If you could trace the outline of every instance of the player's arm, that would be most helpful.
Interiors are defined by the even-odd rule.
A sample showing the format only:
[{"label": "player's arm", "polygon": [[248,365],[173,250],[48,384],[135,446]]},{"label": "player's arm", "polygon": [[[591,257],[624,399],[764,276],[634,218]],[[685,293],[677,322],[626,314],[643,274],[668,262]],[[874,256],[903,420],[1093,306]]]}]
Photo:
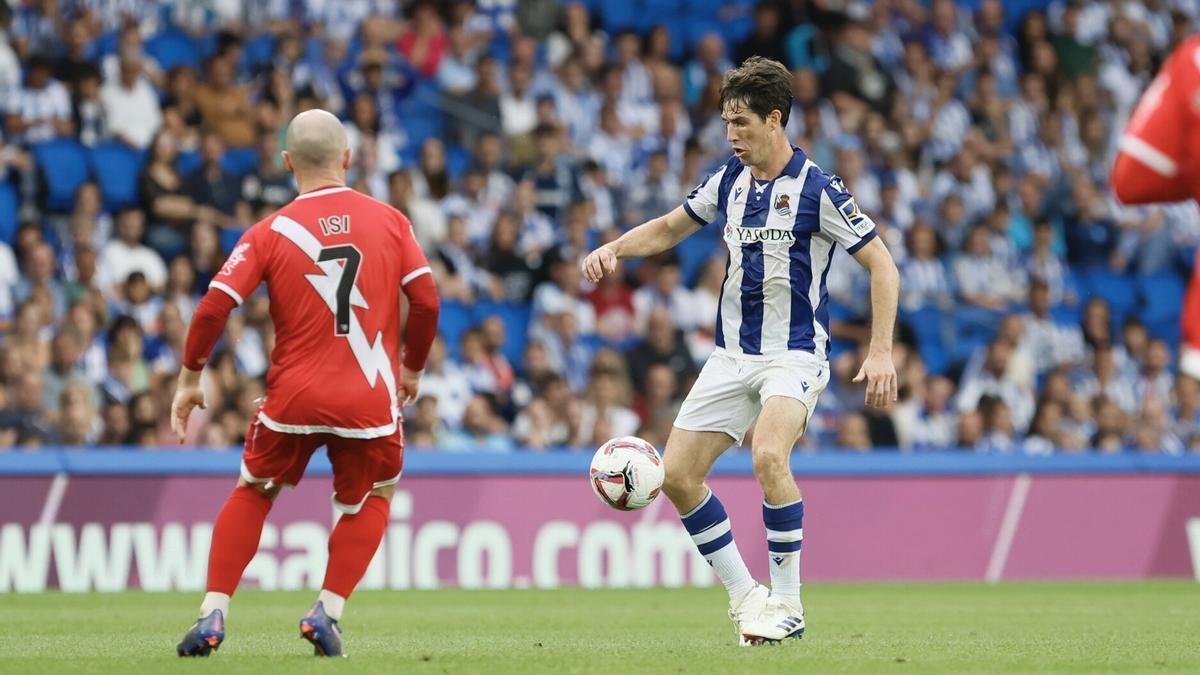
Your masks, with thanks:
[{"label": "player's arm", "polygon": [[899,274],[891,255],[878,236],[874,222],[860,210],[840,178],[836,177],[816,196],[819,225],[822,232],[844,247],[870,273],[871,281],[872,328],[868,355],[853,381],[867,383],[865,404],[878,408],[884,408],[897,398],[897,377],[892,358],[893,330],[897,312],[899,289]]},{"label": "player's arm", "polygon": [[431,273],[423,273],[404,284],[403,290],[409,303],[409,308],[404,337],[401,382],[403,389],[403,403],[407,405],[414,402],[419,392],[419,382],[424,370],[426,360],[436,335],[441,302]]},{"label": "player's arm", "polygon": [[899,273],[890,252],[879,238],[875,237],[852,255],[869,272],[871,280],[871,302],[872,322],[870,343],[867,356],[854,381],[867,380],[866,404],[883,409],[898,398],[897,373],[892,360],[893,331],[896,318],[899,293]]},{"label": "player's arm", "polygon": [[171,425],[181,444],[185,437],[188,418],[195,407],[206,408],[204,393],[200,385],[202,370],[222,333],[229,315],[236,305],[234,298],[224,291],[210,288],[198,305],[188,330],[183,361],[172,406]]},{"label": "player's arm", "polygon": [[426,360],[436,335],[440,308],[440,299],[427,258],[415,239],[410,221],[397,212],[402,234],[401,255],[401,269],[404,273],[401,279],[401,289],[410,304],[405,325],[400,385],[403,391],[398,392],[404,405],[410,404],[416,400]]},{"label": "player's arm", "polygon": [[210,284],[209,289],[197,307],[188,330],[182,364],[171,412],[171,426],[182,444],[185,437],[188,418],[195,407],[206,408],[203,391],[200,386],[201,372],[223,331],[230,312],[255,290],[263,279],[266,262],[269,256],[268,242],[262,234],[263,228],[256,224],[246,231]]},{"label": "player's arm", "polygon": [[585,278],[592,282],[598,281],[604,276],[615,271],[618,259],[645,257],[654,255],[670,249],[695,232],[701,227],[701,223],[691,217],[682,205],[666,214],[646,222],[630,230],[617,239],[595,250],[585,258],[582,267]]}]

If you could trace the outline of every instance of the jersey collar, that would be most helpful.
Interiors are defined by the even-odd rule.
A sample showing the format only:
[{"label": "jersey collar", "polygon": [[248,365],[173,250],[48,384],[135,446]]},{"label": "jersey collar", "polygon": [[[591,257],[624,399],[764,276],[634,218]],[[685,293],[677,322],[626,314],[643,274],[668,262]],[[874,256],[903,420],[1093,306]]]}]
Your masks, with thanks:
[{"label": "jersey collar", "polygon": [[798,178],[807,158],[804,152],[798,146],[792,145],[793,155],[780,174],[785,175],[795,178]]}]

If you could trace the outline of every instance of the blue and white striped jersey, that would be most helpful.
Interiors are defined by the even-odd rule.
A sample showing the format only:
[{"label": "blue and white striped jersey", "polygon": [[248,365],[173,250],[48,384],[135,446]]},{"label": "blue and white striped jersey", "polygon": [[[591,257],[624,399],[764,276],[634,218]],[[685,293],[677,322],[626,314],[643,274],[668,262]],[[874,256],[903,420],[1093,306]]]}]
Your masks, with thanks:
[{"label": "blue and white striped jersey", "polygon": [[694,220],[706,226],[722,212],[727,216],[723,236],[730,253],[719,303],[715,338],[717,348],[738,355],[775,355],[789,351],[805,351],[827,359],[829,344],[829,308],[826,278],[836,243],[854,253],[877,235],[873,221],[862,213],[839,177],[826,174],[793,145],[794,156],[775,180],[755,180],[750,168],[734,157],[689,194],[682,207]]}]

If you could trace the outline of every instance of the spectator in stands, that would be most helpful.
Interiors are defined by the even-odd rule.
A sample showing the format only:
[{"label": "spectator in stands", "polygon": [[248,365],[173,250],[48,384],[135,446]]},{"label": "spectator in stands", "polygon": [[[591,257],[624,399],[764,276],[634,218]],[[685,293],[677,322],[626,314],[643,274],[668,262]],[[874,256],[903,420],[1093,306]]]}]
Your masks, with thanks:
[{"label": "spectator in stands", "polygon": [[947,377],[935,376],[916,386],[920,394],[905,402],[896,409],[893,419],[901,448],[917,451],[942,450],[954,447],[957,431],[957,416],[950,404],[954,389],[953,383]]},{"label": "spectator in stands", "polygon": [[866,418],[861,412],[852,412],[841,417],[837,437],[837,445],[844,450],[865,452],[873,449]]},{"label": "spectator in stands", "polygon": [[1014,270],[993,254],[989,245],[987,228],[978,225],[969,232],[964,245],[964,252],[954,264],[955,283],[963,302],[972,306],[995,312],[1004,310],[1020,299],[1024,293],[1024,280],[1019,269]]},{"label": "spectator in stands", "polygon": [[1112,345],[1100,345],[1093,349],[1091,371],[1082,375],[1080,381],[1076,383],[1076,391],[1090,398],[1102,395],[1106,401],[1115,405],[1127,414],[1135,414],[1139,403],[1135,383],[1119,366],[1117,351]]},{"label": "spectator in stands", "polygon": [[669,366],[675,373],[678,380],[689,382],[696,373],[696,367],[683,338],[682,333],[673,322],[669,311],[664,307],[656,307],[649,312],[646,324],[645,337],[630,347],[625,354],[635,389],[641,391],[645,389],[645,375],[654,364],[663,364]]},{"label": "spectator in stands", "polygon": [[628,405],[630,399],[628,377],[623,377],[619,369],[600,367],[591,368],[586,401],[583,406],[579,428],[579,435],[573,445],[587,447],[598,446],[612,438],[636,434],[641,423],[637,415]]},{"label": "spectator in stands", "polygon": [[1083,363],[1086,355],[1083,334],[1077,326],[1059,323],[1050,315],[1050,289],[1046,283],[1035,278],[1030,285],[1029,298],[1029,314],[1024,316],[1025,337],[1036,371],[1039,375],[1060,365],[1078,366]]},{"label": "spectator in stands", "polygon": [[129,208],[117,213],[115,228],[115,237],[101,250],[99,263],[100,277],[98,281],[99,288],[110,297],[117,297],[119,291],[118,285],[124,283],[134,271],[142,273],[152,289],[161,289],[165,284],[167,275],[165,266],[161,258],[155,251],[141,243],[145,227],[145,217],[140,209]]},{"label": "spectator in stands", "polygon": [[578,325],[578,314],[573,311],[568,300],[560,296],[550,296],[543,305],[543,324],[544,328],[540,334],[530,338],[540,340],[545,349],[547,361],[551,370],[565,379],[573,392],[583,392],[588,386],[588,369],[591,362],[592,350],[581,340]]},{"label": "spectator in stands", "polygon": [[252,223],[279,209],[291,201],[297,195],[290,173],[283,167],[279,152],[279,139],[275,133],[264,133],[259,136],[256,168],[242,178],[239,209],[239,214],[244,205],[251,215],[247,218],[239,218],[244,223]]},{"label": "spectator in stands", "polygon": [[57,320],[67,311],[67,300],[66,289],[56,277],[54,250],[47,244],[43,242],[34,246],[27,257],[23,275],[14,288],[14,298],[19,302],[31,301],[41,303],[47,313],[42,317],[48,322]]},{"label": "spectator in stands", "polygon": [[512,206],[516,216],[520,222],[517,246],[517,252],[527,260],[533,261],[544,260],[545,255],[555,242],[556,234],[556,223],[538,208],[538,190],[533,180],[525,179],[516,184]]},{"label": "spectator in stands", "polygon": [[439,449],[450,452],[457,451],[484,452],[508,452],[514,448],[514,441],[509,433],[509,428],[503,419],[496,415],[488,399],[480,395],[476,395],[468,402],[463,417],[461,430],[447,430],[437,438]]},{"label": "spectator in stands", "polygon": [[196,203],[187,191],[187,186],[177,168],[179,138],[172,132],[164,130],[153,141],[150,155],[139,182],[142,207],[149,222],[148,239],[158,251],[178,253],[183,250],[188,238],[187,230],[196,214]]},{"label": "spectator in stands", "polygon": [[[80,74],[71,89],[72,97],[72,120],[78,139],[83,145],[91,147],[110,135],[109,113],[105,110],[98,71],[93,66]],[[156,97],[153,103],[153,110],[158,112],[158,103]]]},{"label": "spectator in stands", "polygon": [[0,445],[10,447],[42,445],[50,441],[53,434],[52,420],[47,417],[43,408],[43,380],[40,371],[26,371],[16,378],[9,403],[0,412],[0,440],[8,441]]},{"label": "spectator in stands", "polygon": [[633,303],[635,310],[635,325],[640,333],[644,333],[651,311],[656,308],[665,308],[670,314],[672,322],[679,328],[685,331],[689,331],[697,327],[702,320],[711,318],[698,315],[693,291],[682,284],[682,274],[677,256],[672,252],[667,252],[646,261],[643,265],[648,282],[636,291],[633,296]]},{"label": "spectator in stands", "polygon": [[48,413],[54,413],[58,411],[62,395],[70,387],[77,384],[89,389],[92,385],[80,368],[80,362],[82,351],[80,336],[68,329],[63,329],[56,334],[51,343],[50,365],[42,372],[43,399],[41,409]]},{"label": "spectator in stands", "polygon": [[100,93],[108,129],[112,136],[132,147],[141,150],[149,147],[162,122],[162,116],[157,94],[148,79],[144,76],[141,64],[137,57],[123,55],[120,61],[118,78],[106,83]]},{"label": "spectator in stands", "polygon": [[901,281],[902,307],[907,311],[916,311],[926,307],[934,307],[948,309],[953,306],[953,297],[950,283],[945,266],[939,255],[940,251],[936,233],[930,225],[922,221],[916,223],[908,233],[906,240],[909,255],[901,265]]},{"label": "spectator in stands", "polygon": [[48,58],[39,55],[30,58],[26,66],[26,84],[13,99],[9,101],[6,131],[27,146],[61,137],[71,137],[75,131],[72,119],[72,107],[69,93],[66,87],[52,76],[53,65]]},{"label": "spectator in stands", "polygon": [[226,147],[220,135],[216,133],[206,133],[203,138],[201,149],[201,166],[184,180],[184,191],[197,206],[197,217],[214,224],[221,225],[232,224],[237,205],[241,192],[240,180],[222,167],[221,163]]},{"label": "spectator in stands", "polygon": [[1010,372],[1010,362],[1013,352],[1013,345],[1005,339],[996,339],[988,345],[984,362],[978,372],[965,374],[957,396],[957,407],[960,413],[965,413],[979,409],[983,396],[989,395],[999,399],[1005,403],[1014,428],[1027,428],[1034,411],[1034,403],[1032,392],[1022,386]]},{"label": "spectator in stands", "polygon": [[594,289],[587,293],[586,298],[591,304],[596,318],[596,333],[610,343],[619,343],[635,334],[635,319],[634,293],[627,283],[619,268],[617,273],[607,275],[601,279]]},{"label": "spectator in stands", "polygon": [[224,146],[235,147],[253,146],[255,141],[254,117],[248,91],[234,80],[236,63],[228,53],[211,57],[205,67],[205,80],[196,87],[193,96],[203,121],[205,130],[214,133]]}]

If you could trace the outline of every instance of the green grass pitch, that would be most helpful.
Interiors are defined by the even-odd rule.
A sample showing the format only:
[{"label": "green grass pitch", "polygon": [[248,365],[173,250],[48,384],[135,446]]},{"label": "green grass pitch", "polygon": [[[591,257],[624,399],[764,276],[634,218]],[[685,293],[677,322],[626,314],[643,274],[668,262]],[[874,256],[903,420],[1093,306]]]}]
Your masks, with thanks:
[{"label": "green grass pitch", "polygon": [[222,673],[307,672],[504,673],[786,673],[1147,672],[1200,672],[1200,584],[1179,581],[1146,583],[813,585],[804,588],[809,630],[804,639],[775,647],[739,648],[725,614],[724,594],[719,588],[697,589],[360,592],[350,601],[343,622],[347,659],[315,660],[308,644],[297,637],[296,622],[315,596],[310,593],[243,592],[235,598],[224,647],[209,659],[177,659],[173,647],[193,619],[199,593],[154,593],[7,595],[0,598],[0,673]]}]

